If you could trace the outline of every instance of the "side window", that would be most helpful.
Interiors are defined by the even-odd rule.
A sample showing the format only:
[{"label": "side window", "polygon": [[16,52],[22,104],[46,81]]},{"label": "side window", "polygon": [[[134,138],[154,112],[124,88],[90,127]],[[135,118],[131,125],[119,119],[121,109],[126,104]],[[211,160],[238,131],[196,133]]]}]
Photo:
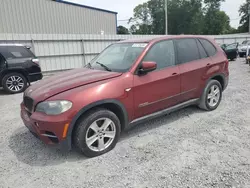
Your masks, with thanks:
[{"label": "side window", "polygon": [[195,39],[178,39],[177,41],[176,39],[176,44],[178,55],[178,59],[180,64],[184,63],[189,62],[200,59],[200,57],[196,41]]},{"label": "side window", "polygon": [[201,44],[199,40],[197,40],[197,43],[200,54],[201,59],[205,58],[209,57],[208,56],[205,50]]},{"label": "side window", "polygon": [[199,39],[201,42],[203,46],[207,52],[209,56],[211,56],[215,55],[217,51],[213,44],[210,44],[212,43],[205,39]]},{"label": "side window", "polygon": [[167,67],[176,65],[175,64],[175,55],[174,44],[172,40],[168,40],[160,42],[159,42],[154,45],[149,51],[144,58],[143,61],[153,61],[157,63],[157,70]]}]

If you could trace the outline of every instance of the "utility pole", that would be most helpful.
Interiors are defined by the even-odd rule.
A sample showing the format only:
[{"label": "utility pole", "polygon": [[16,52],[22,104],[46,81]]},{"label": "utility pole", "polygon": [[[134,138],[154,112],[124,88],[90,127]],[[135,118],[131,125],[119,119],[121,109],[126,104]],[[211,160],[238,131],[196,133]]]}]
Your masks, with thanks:
[{"label": "utility pole", "polygon": [[249,26],[248,31],[250,35],[250,3],[248,6],[248,14],[249,22]]},{"label": "utility pole", "polygon": [[165,28],[166,26],[165,31],[166,35],[168,35],[168,0],[165,0],[165,26],[166,24]]}]

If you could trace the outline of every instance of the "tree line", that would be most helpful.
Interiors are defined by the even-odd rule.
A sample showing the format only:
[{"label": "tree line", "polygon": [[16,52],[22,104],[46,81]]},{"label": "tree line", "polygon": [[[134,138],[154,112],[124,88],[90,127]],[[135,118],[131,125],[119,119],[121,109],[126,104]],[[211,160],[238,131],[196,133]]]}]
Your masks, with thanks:
[{"label": "tree line", "polygon": [[[226,12],[220,10],[221,6],[221,3],[226,0],[168,0],[168,34],[191,34],[214,35],[224,34],[241,33],[248,32],[248,25],[249,21],[248,10],[248,5],[250,4],[250,0],[246,0],[246,2],[240,6],[239,12],[239,16],[241,17],[239,25],[237,29],[230,26],[230,19]],[[165,34],[165,0],[150,0],[145,3],[137,5],[134,9],[133,17],[129,19],[128,23],[131,27],[129,29],[122,26],[118,26],[118,34]]]}]

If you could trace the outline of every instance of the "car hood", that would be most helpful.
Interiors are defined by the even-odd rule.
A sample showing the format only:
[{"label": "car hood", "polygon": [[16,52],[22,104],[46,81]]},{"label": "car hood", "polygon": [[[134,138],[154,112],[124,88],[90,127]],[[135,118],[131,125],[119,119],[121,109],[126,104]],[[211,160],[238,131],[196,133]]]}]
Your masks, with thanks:
[{"label": "car hood", "polygon": [[75,69],[68,71],[63,72],[42,80],[36,83],[31,86],[25,91],[24,95],[32,98],[36,101],[41,101],[46,100],[46,99],[55,95],[74,88],[81,86],[108,79],[120,76],[123,73],[112,72],[97,70],[88,69],[84,68],[79,68],[81,69]]}]

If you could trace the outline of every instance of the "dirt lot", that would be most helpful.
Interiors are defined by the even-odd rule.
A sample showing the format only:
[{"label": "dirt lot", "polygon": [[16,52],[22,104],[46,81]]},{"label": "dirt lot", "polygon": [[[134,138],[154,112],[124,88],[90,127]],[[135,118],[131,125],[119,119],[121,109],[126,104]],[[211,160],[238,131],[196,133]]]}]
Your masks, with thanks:
[{"label": "dirt lot", "polygon": [[30,134],[24,126],[19,116],[19,104],[22,99],[22,94],[7,96],[0,90],[0,187],[36,188],[55,187],[65,188],[74,187],[100,187],[104,188],[133,187],[139,188],[144,187],[175,187],[179,188],[206,187],[231,187],[250,188],[250,67],[241,60],[230,62],[230,84],[224,93],[222,103],[216,111],[210,112],[204,112],[194,107],[187,108],[161,118],[131,128],[123,134],[121,140],[113,151],[98,158],[88,159],[73,151],[69,153],[64,153],[44,145]]}]

